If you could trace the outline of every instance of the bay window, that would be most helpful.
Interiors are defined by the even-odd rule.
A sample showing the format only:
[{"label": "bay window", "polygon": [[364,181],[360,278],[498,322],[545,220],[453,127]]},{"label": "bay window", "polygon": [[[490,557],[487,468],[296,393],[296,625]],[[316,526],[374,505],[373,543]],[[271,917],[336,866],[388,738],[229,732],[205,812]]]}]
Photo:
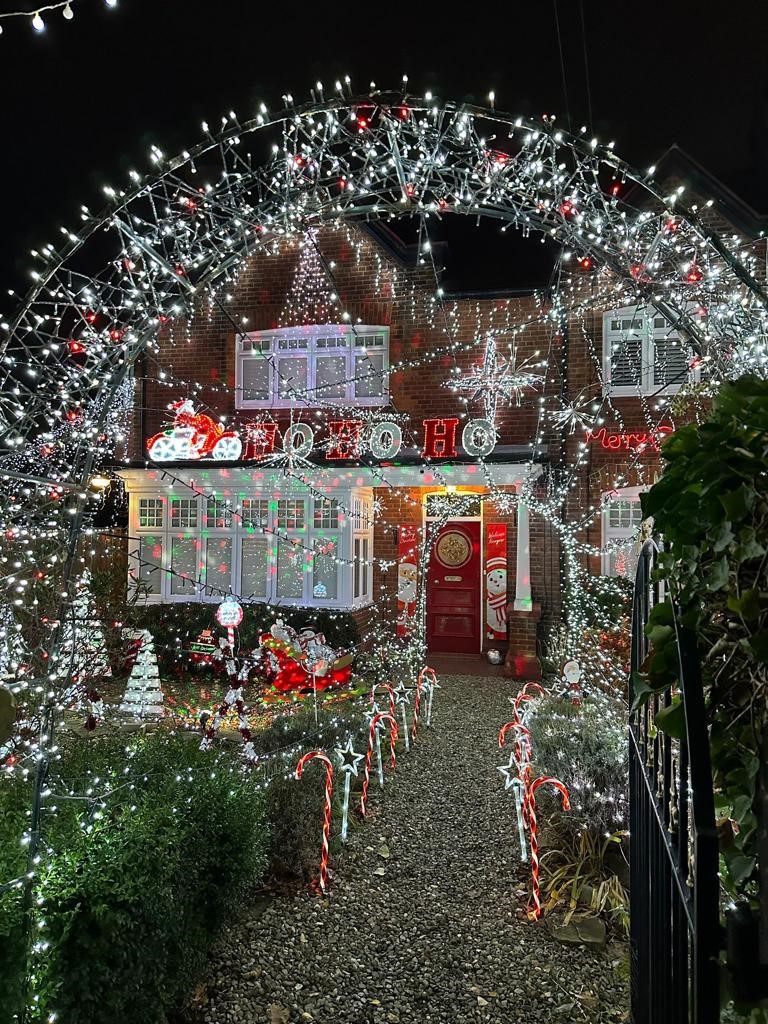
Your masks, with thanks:
[{"label": "bay window", "polygon": [[388,404],[389,328],[384,326],[310,325],[247,333],[236,338],[236,379],[235,406],[240,409],[303,407],[307,408],[337,404],[342,405],[376,406]]},{"label": "bay window", "polygon": [[188,600],[218,602],[230,591],[244,602],[350,608],[370,603],[372,592],[373,527],[370,488],[353,488],[328,497],[305,494],[193,495],[130,494],[129,519],[130,524],[129,573],[134,583],[140,581],[147,602]]}]

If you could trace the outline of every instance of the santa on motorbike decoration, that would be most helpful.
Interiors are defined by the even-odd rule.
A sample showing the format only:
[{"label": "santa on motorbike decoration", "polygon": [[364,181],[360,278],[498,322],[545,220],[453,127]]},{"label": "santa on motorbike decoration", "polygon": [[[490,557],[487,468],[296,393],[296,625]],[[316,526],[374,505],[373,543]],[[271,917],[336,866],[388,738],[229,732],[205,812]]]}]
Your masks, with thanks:
[{"label": "santa on motorbike decoration", "polygon": [[172,403],[171,408],[174,412],[173,426],[147,439],[147,448],[150,459],[156,462],[165,462],[181,460],[196,460],[208,457],[218,461],[233,461],[239,459],[242,451],[242,442],[237,432],[225,429],[208,415],[196,412],[192,400],[188,400]]}]

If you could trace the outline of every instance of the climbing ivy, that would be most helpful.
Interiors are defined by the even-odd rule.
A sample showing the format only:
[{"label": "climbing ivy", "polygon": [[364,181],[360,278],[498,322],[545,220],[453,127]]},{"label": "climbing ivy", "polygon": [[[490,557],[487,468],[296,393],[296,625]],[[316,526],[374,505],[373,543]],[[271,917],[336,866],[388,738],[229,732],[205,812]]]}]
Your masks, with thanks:
[{"label": "climbing ivy", "polygon": [[[681,622],[697,634],[702,664],[725,883],[734,895],[755,895],[758,861],[757,842],[761,763],[768,763],[768,440],[768,382],[750,375],[721,387],[707,421],[678,429],[663,445],[664,475],[642,498],[644,517],[652,516],[665,545],[658,562],[658,576],[669,583],[680,610]],[[656,604],[645,629],[651,644],[648,658],[633,680],[636,707],[652,694],[676,686],[678,670],[677,647],[670,603]],[[681,735],[685,725],[681,705],[676,701],[656,718],[657,727],[673,735]]]}]

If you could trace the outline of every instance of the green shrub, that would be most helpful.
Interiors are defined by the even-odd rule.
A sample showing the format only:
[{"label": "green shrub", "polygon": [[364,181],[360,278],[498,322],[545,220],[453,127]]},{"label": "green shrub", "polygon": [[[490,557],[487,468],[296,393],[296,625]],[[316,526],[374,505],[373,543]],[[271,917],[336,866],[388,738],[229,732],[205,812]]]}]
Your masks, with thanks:
[{"label": "green shrub", "polygon": [[[127,775],[109,766],[125,764],[125,742],[110,738],[79,744],[63,762],[51,782],[55,792],[68,783],[77,792],[84,792],[91,783],[99,793],[120,786],[101,809],[86,801],[61,802],[67,811],[50,819],[44,838],[53,851],[42,867],[40,894],[45,900],[39,915],[47,922],[38,936],[49,945],[35,965],[38,1020],[55,1010],[60,1020],[80,1024],[98,1024],[116,1021],[144,1024],[165,1020],[165,1011],[183,1003],[205,964],[207,952],[224,918],[237,904],[243,889],[264,871],[268,839],[263,796],[255,773],[244,772],[223,752],[214,757],[200,752],[195,738],[154,734],[131,742]],[[19,923],[18,909],[0,903],[0,935]],[[19,942],[15,950],[16,963],[8,965],[11,978],[20,978],[24,952]],[[1,787],[2,806],[11,804],[11,790]]]},{"label": "green shrub", "polygon": [[[695,631],[701,656],[717,811],[721,826],[722,879],[732,896],[757,897],[759,868],[758,816],[760,808],[758,774],[768,750],[768,480],[768,381],[747,376],[721,386],[707,421],[678,429],[664,444],[661,451],[666,464],[662,477],[642,498],[644,516],[652,516],[665,542],[658,572],[672,584],[683,624]],[[677,642],[670,603],[655,604],[646,629],[651,645],[650,656],[632,680],[636,706],[678,684]],[[656,726],[674,736],[681,736],[685,727],[683,705],[676,699],[656,716]]]}]

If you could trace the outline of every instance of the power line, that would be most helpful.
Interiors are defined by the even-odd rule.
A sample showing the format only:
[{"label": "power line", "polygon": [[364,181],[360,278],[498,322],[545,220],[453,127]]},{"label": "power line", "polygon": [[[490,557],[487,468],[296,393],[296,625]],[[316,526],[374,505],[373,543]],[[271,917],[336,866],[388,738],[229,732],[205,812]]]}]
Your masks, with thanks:
[{"label": "power line", "polygon": [[581,29],[583,49],[583,53],[585,76],[588,117],[588,122],[591,129],[593,123],[591,94],[588,58],[586,38],[584,9],[583,0],[580,0],[579,4],[580,8]]},{"label": "power line", "polygon": [[563,94],[566,117],[569,128],[571,124],[570,110],[569,110],[567,85],[562,40],[560,26],[557,0],[553,0],[557,41],[558,45],[561,72],[563,89]]}]

